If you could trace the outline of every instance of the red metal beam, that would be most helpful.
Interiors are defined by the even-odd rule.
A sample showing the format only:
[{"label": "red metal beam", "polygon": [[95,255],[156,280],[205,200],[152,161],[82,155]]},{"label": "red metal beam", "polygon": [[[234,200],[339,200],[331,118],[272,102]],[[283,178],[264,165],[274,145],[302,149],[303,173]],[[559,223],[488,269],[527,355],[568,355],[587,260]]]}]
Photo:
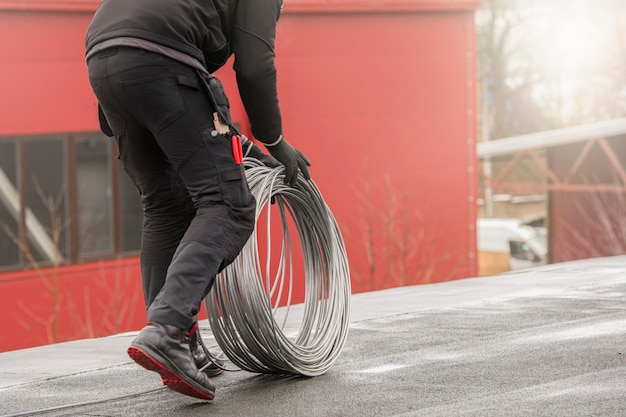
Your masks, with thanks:
[{"label": "red metal beam", "polygon": [[596,141],[603,150],[621,179],[623,185],[626,185],[626,173],[619,160],[615,154],[613,150],[607,143],[605,139],[600,138]]},{"label": "red metal beam", "polygon": [[522,158],[526,152],[517,152],[514,156],[506,165],[500,172],[496,178],[492,180],[496,183],[501,183],[506,176],[512,171]]},{"label": "red metal beam", "polygon": [[[526,150],[515,153],[495,179],[485,175],[484,168],[479,171],[484,180],[494,191],[502,192],[506,191],[517,192],[537,192],[554,191],[577,192],[596,192],[600,191],[609,192],[626,193],[626,171],[612,149],[603,137],[587,141],[566,175],[561,178],[549,168],[545,160],[533,150]],[[621,181],[621,184],[609,183],[598,184],[582,183],[571,183],[572,179],[589,154],[591,149],[596,142],[602,150]],[[506,178],[525,156],[530,156],[549,181],[542,183],[525,183],[516,181],[508,182]]]},{"label": "red metal beam", "polygon": [[555,185],[560,185],[562,181],[558,177],[549,167],[544,159],[539,157],[539,156],[535,150],[527,151],[535,162]]},{"label": "red metal beam", "polygon": [[575,161],[563,182],[564,184],[568,184],[578,170],[589,153],[594,144],[594,140],[589,140],[591,141],[586,142],[581,152]]}]

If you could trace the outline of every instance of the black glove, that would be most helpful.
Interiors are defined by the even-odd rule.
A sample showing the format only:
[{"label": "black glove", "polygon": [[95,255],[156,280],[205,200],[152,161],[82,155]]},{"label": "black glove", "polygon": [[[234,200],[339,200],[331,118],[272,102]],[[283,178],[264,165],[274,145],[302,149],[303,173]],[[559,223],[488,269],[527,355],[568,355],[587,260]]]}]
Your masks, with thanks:
[{"label": "black glove", "polygon": [[310,175],[307,167],[311,165],[311,164],[307,157],[301,152],[293,147],[281,136],[277,143],[269,145],[265,144],[266,148],[274,158],[284,165],[285,169],[285,184],[292,186],[294,186],[297,180],[298,172],[299,168],[306,180],[310,180]]},{"label": "black glove", "polygon": [[276,159],[269,155],[265,153],[257,146],[249,140],[243,146],[244,157],[248,157],[256,159],[260,161],[264,165],[268,167],[273,168],[278,167],[280,164]]}]

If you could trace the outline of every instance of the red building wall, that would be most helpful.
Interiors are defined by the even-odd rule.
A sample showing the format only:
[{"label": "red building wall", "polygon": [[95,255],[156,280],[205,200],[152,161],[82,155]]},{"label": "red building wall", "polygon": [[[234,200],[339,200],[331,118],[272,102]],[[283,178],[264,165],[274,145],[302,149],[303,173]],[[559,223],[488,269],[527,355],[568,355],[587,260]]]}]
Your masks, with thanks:
[{"label": "red building wall", "polygon": [[[473,10],[479,2],[467,0],[410,0],[382,2],[358,1],[289,0],[278,27],[277,64],[285,136],[313,161],[312,174],[343,231],[351,267],[353,292],[462,278],[476,275],[475,254],[475,55]],[[98,1],[0,1],[0,128],[1,136],[97,131],[96,103],[89,88],[84,61],[84,33]],[[55,340],[106,334],[107,329],[98,325],[95,332],[77,332],[81,314],[88,309],[95,324],[116,317],[124,323],[114,331],[140,328],[145,319],[136,258],[119,261],[106,261],[47,272],[47,276],[57,276],[67,302],[64,306],[63,331]],[[0,274],[0,349],[13,349],[42,343],[50,330],[42,321],[53,314],[54,302],[42,276],[32,271]],[[245,133],[249,133],[230,66],[219,73],[230,95],[234,119],[242,124]],[[98,291],[116,287],[122,273],[127,291],[101,293],[100,306],[96,302]],[[29,319],[23,305],[44,309]],[[123,315],[113,314],[102,304],[126,309]],[[27,328],[32,335],[13,335]]]}]

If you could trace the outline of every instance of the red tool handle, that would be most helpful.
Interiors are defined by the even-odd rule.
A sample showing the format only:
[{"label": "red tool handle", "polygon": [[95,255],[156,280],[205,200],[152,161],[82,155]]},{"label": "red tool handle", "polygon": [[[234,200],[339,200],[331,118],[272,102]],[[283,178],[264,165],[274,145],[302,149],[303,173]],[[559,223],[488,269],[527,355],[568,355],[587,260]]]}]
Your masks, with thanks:
[{"label": "red tool handle", "polygon": [[243,163],[243,152],[242,147],[241,140],[240,136],[236,135],[233,135],[231,141],[234,160],[236,164],[240,164]]}]

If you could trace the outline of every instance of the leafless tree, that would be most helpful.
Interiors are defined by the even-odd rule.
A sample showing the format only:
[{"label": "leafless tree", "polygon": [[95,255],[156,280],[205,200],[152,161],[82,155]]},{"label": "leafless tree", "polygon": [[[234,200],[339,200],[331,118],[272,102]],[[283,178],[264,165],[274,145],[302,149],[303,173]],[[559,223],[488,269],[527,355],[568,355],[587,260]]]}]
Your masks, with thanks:
[{"label": "leafless tree", "polygon": [[624,116],[626,90],[626,3],[615,0],[494,0],[484,0],[482,9],[477,15],[479,76],[481,85],[480,93],[484,111],[482,123],[488,123],[488,138],[493,139]]},{"label": "leafless tree", "polygon": [[453,279],[463,263],[461,259],[455,260],[452,255],[453,251],[438,232],[438,219],[433,210],[428,211],[427,204],[418,207],[411,200],[410,190],[395,186],[389,174],[383,174],[372,176],[368,174],[359,189],[355,189],[358,210],[353,217],[354,221],[346,231],[345,238],[358,254],[358,259],[366,259],[365,264],[351,265],[351,274],[355,280],[356,287],[364,292],[387,288],[428,283]]}]

